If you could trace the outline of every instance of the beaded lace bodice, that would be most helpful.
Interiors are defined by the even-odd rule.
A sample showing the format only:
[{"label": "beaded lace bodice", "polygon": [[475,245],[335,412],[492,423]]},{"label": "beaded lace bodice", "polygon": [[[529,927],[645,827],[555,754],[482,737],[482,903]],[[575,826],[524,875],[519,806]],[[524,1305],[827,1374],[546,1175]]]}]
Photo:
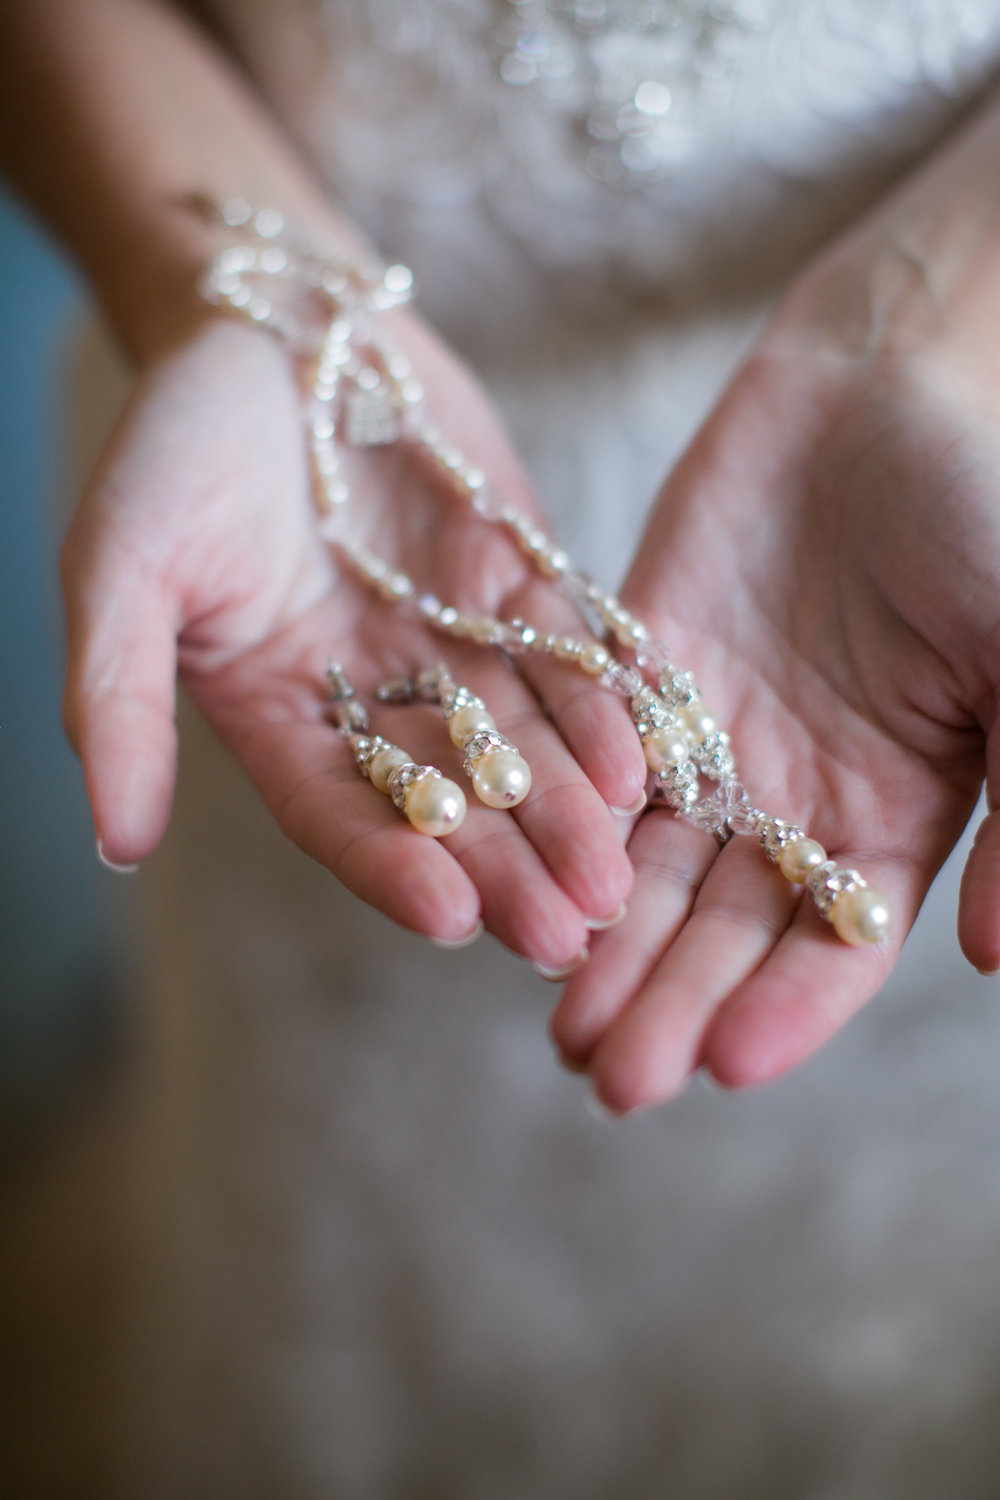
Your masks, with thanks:
[{"label": "beaded lace bodice", "polygon": [[537,265],[590,277],[598,267],[659,288],[724,271],[727,287],[754,266],[786,264],[859,208],[911,156],[927,146],[1000,66],[1000,0],[770,0],[388,0],[207,0],[280,112],[317,157],[339,191],[376,233],[406,250],[433,225],[439,263],[452,260],[449,244],[499,270],[503,246],[515,246]]}]

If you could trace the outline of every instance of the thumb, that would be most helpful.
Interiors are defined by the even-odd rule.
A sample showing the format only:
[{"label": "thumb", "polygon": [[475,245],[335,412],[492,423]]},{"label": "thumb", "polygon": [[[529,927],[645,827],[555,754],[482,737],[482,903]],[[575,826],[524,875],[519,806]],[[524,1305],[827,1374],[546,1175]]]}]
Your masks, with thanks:
[{"label": "thumb", "polygon": [[126,867],[140,862],[155,850],[167,827],[176,773],[175,705],[177,610],[161,581],[132,553],[115,543],[104,527],[77,518],[63,549],[62,568],[67,624],[67,672],[64,699],[64,719],[68,737],[81,758],[101,856],[109,863]]}]

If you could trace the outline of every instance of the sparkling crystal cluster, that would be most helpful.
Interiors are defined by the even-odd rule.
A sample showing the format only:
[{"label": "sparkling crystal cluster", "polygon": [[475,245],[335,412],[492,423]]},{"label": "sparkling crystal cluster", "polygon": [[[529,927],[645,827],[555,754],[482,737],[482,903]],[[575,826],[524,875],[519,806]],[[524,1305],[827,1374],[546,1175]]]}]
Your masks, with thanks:
[{"label": "sparkling crystal cluster", "polygon": [[526,90],[549,111],[564,116],[583,144],[588,172],[597,179],[625,187],[667,179],[728,126],[733,93],[753,34],[765,28],[779,0],[508,0],[513,13],[501,40],[500,76],[508,85]]}]

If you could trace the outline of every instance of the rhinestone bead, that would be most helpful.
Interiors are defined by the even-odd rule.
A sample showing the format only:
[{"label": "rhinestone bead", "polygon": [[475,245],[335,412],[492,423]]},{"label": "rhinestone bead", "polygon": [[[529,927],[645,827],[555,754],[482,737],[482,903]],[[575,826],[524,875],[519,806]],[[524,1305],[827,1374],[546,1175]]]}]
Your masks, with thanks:
[{"label": "rhinestone bead", "polygon": [[668,805],[676,811],[684,813],[693,808],[698,800],[698,779],[696,769],[688,762],[675,766],[670,766],[657,773],[656,780]]},{"label": "rhinestone bead", "polygon": [[821,914],[829,919],[836,899],[844,892],[864,887],[865,883],[857,871],[837,866],[834,861],[826,861],[812,872],[805,882],[806,888]]}]

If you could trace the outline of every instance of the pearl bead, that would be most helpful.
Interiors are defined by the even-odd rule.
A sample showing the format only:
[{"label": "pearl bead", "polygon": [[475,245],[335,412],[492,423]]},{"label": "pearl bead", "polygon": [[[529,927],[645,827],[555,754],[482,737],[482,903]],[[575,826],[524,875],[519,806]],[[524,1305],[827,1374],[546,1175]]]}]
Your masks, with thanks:
[{"label": "pearl bead", "polygon": [[553,578],[567,571],[570,564],[570,559],[564,551],[550,544],[537,554],[537,563],[540,571],[545,577]]},{"label": "pearl bead", "polygon": [[405,799],[405,814],[410,823],[417,831],[436,838],[442,837],[454,831],[461,825],[466,813],[466,802],[462,789],[455,783],[445,778],[429,776],[412,784],[408,790]]},{"label": "pearl bead", "polygon": [[369,776],[372,784],[380,793],[388,794],[388,782],[391,772],[398,767],[413,763],[413,757],[404,749],[390,745],[376,752],[369,765]]},{"label": "pearl bead", "polygon": [[556,638],[553,648],[553,653],[558,660],[571,661],[577,657],[581,649],[580,643],[572,637],[566,636],[561,636]]},{"label": "pearl bead", "polygon": [[828,856],[825,850],[817,841],[807,838],[802,838],[785,845],[780,850],[776,861],[782,874],[793,884],[802,884],[811,872],[826,861]]},{"label": "pearl bead", "polygon": [[701,739],[717,731],[718,726],[715,718],[702,702],[696,702],[682,707],[678,716],[683,727],[697,739]]},{"label": "pearl bead", "polygon": [[479,730],[495,730],[495,721],[489,712],[481,705],[471,704],[457,710],[448,721],[448,731],[453,744],[461,748],[468,737]]},{"label": "pearl bead", "polygon": [[497,749],[479,758],[475,763],[472,776],[473,787],[478,798],[488,806],[495,808],[511,808],[523,801],[531,786],[531,773],[527,762],[514,751]]},{"label": "pearl bead", "polygon": [[839,937],[848,944],[856,946],[878,943],[888,936],[891,923],[891,910],[885,897],[875,890],[865,886],[841,893],[834,902],[831,917],[832,923]]},{"label": "pearl bead", "polygon": [[585,672],[592,675],[601,675],[606,669],[610,660],[609,652],[602,645],[592,644],[584,648],[580,657],[580,664]]},{"label": "pearl bead", "polygon": [[660,771],[679,764],[687,758],[688,748],[683,734],[671,728],[658,728],[646,737],[643,743],[643,748],[646,761],[651,770]]}]

